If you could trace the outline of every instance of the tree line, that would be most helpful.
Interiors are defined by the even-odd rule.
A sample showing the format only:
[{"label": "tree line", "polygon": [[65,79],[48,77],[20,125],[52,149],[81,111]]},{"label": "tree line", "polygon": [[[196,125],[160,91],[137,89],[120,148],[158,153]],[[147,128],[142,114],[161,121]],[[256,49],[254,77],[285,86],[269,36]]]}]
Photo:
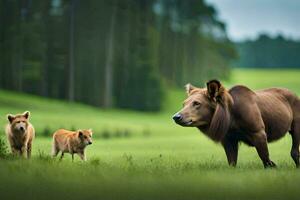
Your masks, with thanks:
[{"label": "tree line", "polygon": [[300,59],[299,55],[300,49],[300,41],[289,39],[281,35],[279,35],[272,37],[267,34],[260,34],[256,39],[252,40],[248,40],[241,42],[236,43],[236,48],[239,55],[239,59],[233,64],[236,66],[241,67],[252,68],[250,67],[259,68],[300,68]]},{"label": "tree line", "polygon": [[0,0],[0,87],[4,89],[35,94],[47,97],[81,102],[92,105],[107,108],[116,107],[147,111],[159,111],[166,87],[181,87],[186,83],[203,84],[208,78],[226,78],[230,72],[229,67],[236,54],[234,46],[227,37],[225,24],[218,19],[217,13],[213,6],[209,5],[203,0],[57,0]]}]

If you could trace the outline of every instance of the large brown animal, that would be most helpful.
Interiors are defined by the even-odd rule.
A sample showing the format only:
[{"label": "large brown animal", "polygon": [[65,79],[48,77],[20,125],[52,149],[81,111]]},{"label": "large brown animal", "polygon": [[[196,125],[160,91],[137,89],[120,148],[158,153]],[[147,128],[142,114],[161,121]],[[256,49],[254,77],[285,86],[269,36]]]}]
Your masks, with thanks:
[{"label": "large brown animal", "polygon": [[13,115],[8,113],[7,117],[9,122],[6,127],[6,133],[11,149],[12,153],[16,155],[20,155],[25,157],[30,158],[31,154],[32,144],[32,142],[35,136],[35,132],[34,128],[30,122],[29,121],[30,112],[28,111],[27,111],[22,114]]},{"label": "large brown animal", "polygon": [[246,87],[241,85],[235,86],[228,90],[217,80],[208,81],[206,88],[197,88],[189,84],[186,87],[188,97],[184,102],[183,109],[173,116],[174,121],[181,126],[196,127],[213,140],[222,144],[225,150],[227,158],[229,164],[235,166],[237,162],[238,152],[238,143],[241,141],[256,148],[257,152],[265,167],[276,167],[275,163],[270,160],[267,143],[277,140],[284,136],[287,132],[291,132],[292,140],[291,156],[298,168],[299,166],[299,153],[300,131],[300,101],[298,97],[287,89],[279,88],[273,88],[256,91],[253,91]]}]

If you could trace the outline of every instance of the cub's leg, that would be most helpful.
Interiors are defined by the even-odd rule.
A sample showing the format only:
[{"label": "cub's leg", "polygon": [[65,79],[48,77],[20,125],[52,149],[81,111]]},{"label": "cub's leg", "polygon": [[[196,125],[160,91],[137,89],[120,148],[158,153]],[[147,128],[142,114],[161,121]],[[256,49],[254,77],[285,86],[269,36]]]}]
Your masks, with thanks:
[{"label": "cub's leg", "polygon": [[31,158],[32,145],[32,141],[30,140],[27,145],[27,158]]},{"label": "cub's leg", "polygon": [[228,163],[230,166],[234,166],[235,167],[237,163],[238,153],[238,141],[236,139],[228,137],[226,137],[222,142],[222,144],[223,146],[227,157]]},{"label": "cub's leg", "polygon": [[27,158],[28,152],[27,153],[28,148],[27,144],[26,144],[22,146],[20,152],[21,156]]},{"label": "cub's leg", "polygon": [[52,156],[52,157],[56,157],[58,155],[59,151],[60,151],[56,142],[54,141],[53,140],[52,149],[52,154],[51,152]]},{"label": "cub's leg", "polygon": [[250,139],[252,143],[255,147],[259,156],[262,161],[265,168],[274,167],[276,167],[276,164],[270,160],[269,155],[269,153],[267,143],[267,137],[265,131],[259,131],[250,136],[249,140]]},{"label": "cub's leg", "polygon": [[59,160],[61,161],[62,160],[64,156],[64,152],[62,150],[61,155]]},{"label": "cub's leg", "polygon": [[20,154],[19,150],[14,144],[14,142],[12,138],[10,137],[8,137],[8,141],[10,146],[11,152],[14,156],[16,156]]},{"label": "cub's leg", "polygon": [[86,156],[84,151],[80,152],[77,154],[80,156],[81,160],[86,161]]},{"label": "cub's leg", "polygon": [[11,151],[14,156],[20,155],[20,151],[18,149],[11,145]]}]

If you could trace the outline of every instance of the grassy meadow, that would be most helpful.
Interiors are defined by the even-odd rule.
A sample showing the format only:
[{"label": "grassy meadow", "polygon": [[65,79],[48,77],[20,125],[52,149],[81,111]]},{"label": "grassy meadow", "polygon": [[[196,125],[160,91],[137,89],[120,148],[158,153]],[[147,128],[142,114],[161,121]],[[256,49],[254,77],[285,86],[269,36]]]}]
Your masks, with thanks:
[{"label": "grassy meadow", "polygon": [[[185,128],[175,125],[171,118],[174,113],[179,110],[185,97],[185,90],[170,90],[166,97],[163,111],[159,113],[147,113],[122,110],[105,110],[75,103],[68,103],[57,100],[51,100],[29,95],[0,91],[0,124],[4,127],[7,121],[6,113],[18,113],[28,110],[32,112],[31,121],[36,129],[37,134],[33,146],[33,159],[27,160],[14,158],[0,159],[0,199],[126,199],[130,200],[139,199],[284,199],[300,199],[300,170],[295,168],[290,156],[291,140],[289,135],[279,141],[269,145],[271,159],[277,164],[279,168],[265,170],[254,148],[241,144],[237,168],[228,167],[225,155],[221,146],[209,140],[195,128]],[[224,84],[228,87],[237,84],[244,84],[253,89],[277,86],[289,88],[300,95],[300,71],[294,70],[257,70],[235,69],[232,73],[232,78]],[[53,131],[60,128],[74,129],[83,128],[92,128],[94,132],[94,143],[86,149],[88,161],[84,163],[77,156],[73,164],[70,155],[66,155],[62,162],[49,156],[51,149],[51,135]],[[1,135],[4,137],[4,130]]]}]

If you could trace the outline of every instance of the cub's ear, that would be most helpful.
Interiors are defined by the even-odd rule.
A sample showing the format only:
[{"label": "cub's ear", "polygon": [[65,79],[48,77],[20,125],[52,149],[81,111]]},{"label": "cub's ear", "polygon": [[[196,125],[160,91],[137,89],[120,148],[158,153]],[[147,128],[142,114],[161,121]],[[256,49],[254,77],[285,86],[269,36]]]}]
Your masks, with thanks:
[{"label": "cub's ear", "polygon": [[191,91],[195,89],[196,89],[196,87],[189,83],[185,85],[185,87],[187,95],[190,95]]},{"label": "cub's ear", "polygon": [[30,112],[29,111],[25,111],[23,114],[23,115],[27,120],[29,118],[30,114]]},{"label": "cub's ear", "polygon": [[207,82],[207,88],[208,94],[210,98],[216,101],[217,100],[222,97],[222,95],[224,92],[224,88],[220,82],[221,81],[215,80],[209,80],[211,81]]},{"label": "cub's ear", "polygon": [[11,124],[12,122],[15,118],[15,116],[11,114],[8,114],[7,116],[7,120],[8,119]]},{"label": "cub's ear", "polygon": [[78,136],[81,138],[83,136],[83,132],[81,131],[79,131]]}]

